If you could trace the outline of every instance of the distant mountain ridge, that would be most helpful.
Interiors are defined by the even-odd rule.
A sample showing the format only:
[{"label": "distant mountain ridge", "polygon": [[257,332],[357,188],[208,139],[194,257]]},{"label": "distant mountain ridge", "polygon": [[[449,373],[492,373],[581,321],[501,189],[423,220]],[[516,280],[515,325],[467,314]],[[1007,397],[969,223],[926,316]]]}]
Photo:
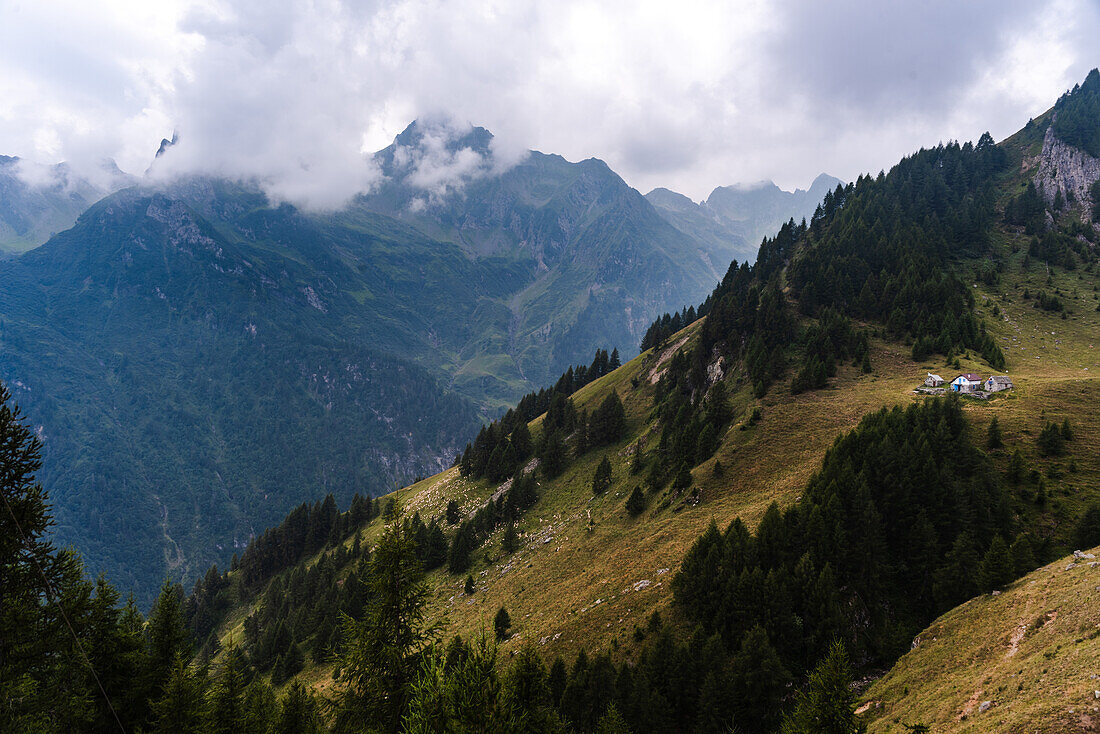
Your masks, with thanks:
[{"label": "distant mountain ridge", "polygon": [[125,186],[132,185],[133,179],[122,172],[112,162],[104,163],[101,180],[97,183],[74,174],[67,164],[59,164],[37,171],[43,182],[28,183],[20,170],[21,160],[16,157],[0,155],[0,252],[21,252],[42,244],[54,234],[70,228],[81,213],[104,196]]},{"label": "distant mountain ridge", "polygon": [[696,203],[684,195],[660,187],[646,194],[647,199],[668,222],[681,231],[714,247],[728,249],[732,259],[753,262],[762,238],[775,234],[784,223],[793,218],[796,222],[809,218],[827,193],[844,182],[823,172],[816,177],[809,188],[787,192],[770,181],[717,187],[704,202]]}]

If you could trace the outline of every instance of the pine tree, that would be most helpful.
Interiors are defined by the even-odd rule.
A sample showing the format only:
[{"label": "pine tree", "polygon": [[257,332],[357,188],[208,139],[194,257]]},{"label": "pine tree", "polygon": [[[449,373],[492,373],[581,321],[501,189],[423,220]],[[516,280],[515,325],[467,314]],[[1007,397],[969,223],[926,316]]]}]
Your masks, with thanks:
[{"label": "pine tree", "polygon": [[995,536],[978,569],[979,581],[983,589],[989,591],[1001,588],[1010,582],[1015,578],[1015,565],[1008,546],[1000,535]]},{"label": "pine tree", "polygon": [[617,442],[623,437],[626,428],[625,409],[617,393],[613,390],[592,414],[589,429],[589,442],[592,447],[597,447]]},{"label": "pine tree", "polygon": [[1045,456],[1059,456],[1065,453],[1065,437],[1062,430],[1056,424],[1048,422],[1040,432],[1038,439],[1038,443],[1041,453]]},{"label": "pine tree", "polygon": [[601,494],[607,490],[611,485],[612,481],[612,468],[608,458],[604,456],[597,468],[593,477],[592,484],[592,492],[597,495]]},{"label": "pine tree", "polygon": [[781,709],[780,703],[792,678],[782,663],[763,628],[757,625],[744,636],[732,664],[732,674],[737,708],[735,718],[744,726],[750,726],[759,730],[770,730],[778,720],[778,714]]},{"label": "pine tree", "polygon": [[643,448],[640,439],[634,443],[634,449],[632,455],[631,468],[630,470],[632,474],[637,475],[641,473],[645,466],[645,461]]},{"label": "pine tree", "polygon": [[151,697],[156,698],[160,696],[164,684],[171,672],[177,658],[191,659],[192,646],[183,610],[183,591],[181,586],[166,580],[151,610],[146,629],[146,683]]},{"label": "pine tree", "polygon": [[833,643],[828,654],[814,670],[805,689],[798,694],[794,710],[783,722],[782,734],[860,734],[866,730],[866,726],[855,712],[857,697],[849,685],[853,676],[847,652],[842,643],[838,641]]},{"label": "pine tree", "polygon": [[566,462],[566,448],[560,431],[554,430],[545,438],[540,455],[540,467],[547,478],[554,478],[560,475],[564,470]]},{"label": "pine tree", "polygon": [[472,575],[468,574],[465,581],[464,586],[464,593],[468,596],[475,594],[476,589]]},{"label": "pine tree", "polygon": [[470,555],[474,548],[473,531],[468,522],[464,523],[456,532],[450,546],[448,557],[448,569],[450,573],[457,574],[467,570],[470,563]]},{"label": "pine tree", "polygon": [[498,640],[505,640],[509,635],[509,630],[511,626],[511,622],[510,617],[506,609],[502,606],[495,615],[494,620],[494,631]]},{"label": "pine tree", "polygon": [[630,734],[630,730],[627,725],[625,720],[618,710],[616,706],[612,703],[600,719],[595,730],[597,734]]},{"label": "pine tree", "polygon": [[448,501],[446,508],[446,521],[448,525],[457,525],[461,518],[461,514],[459,505],[457,501],[452,499],[453,500]]},{"label": "pine tree", "polygon": [[205,679],[199,672],[191,670],[181,655],[176,657],[161,696],[152,704],[153,732],[157,734],[200,734],[205,731]]},{"label": "pine tree", "polygon": [[1074,533],[1074,542],[1076,549],[1085,550],[1100,545],[1100,503],[1094,501],[1085,511],[1077,522]]},{"label": "pine tree", "polygon": [[515,524],[509,523],[502,539],[502,551],[506,554],[513,554],[518,548],[519,544],[519,540]]},{"label": "pine tree", "polygon": [[991,450],[999,449],[1003,447],[1003,439],[997,416],[993,416],[987,432],[987,447]]},{"label": "pine tree", "polygon": [[636,485],[632,491],[626,503],[626,509],[631,516],[638,516],[645,508],[645,497],[639,486]]},{"label": "pine tree", "polygon": [[215,680],[210,700],[206,730],[214,734],[240,734],[243,728],[245,719],[244,702],[246,690],[247,663],[240,649],[236,647],[230,649]]},{"label": "pine tree", "polygon": [[686,464],[681,464],[673,482],[673,488],[679,490],[684,490],[691,486],[692,478],[690,467]]},{"label": "pine tree", "polygon": [[420,653],[437,637],[438,627],[426,623],[427,588],[423,581],[423,569],[416,555],[415,545],[395,504],[390,521],[377,544],[369,567],[367,583],[371,595],[360,620],[343,615],[343,638],[345,648],[340,660],[342,689],[337,696],[337,729],[345,731],[367,720],[388,731],[397,730],[406,709]]},{"label": "pine tree", "polygon": [[239,734],[270,734],[277,715],[277,701],[274,691],[270,685],[261,678],[256,677],[246,686],[243,705],[242,726]]},{"label": "pine tree", "polygon": [[568,681],[568,672],[562,658],[558,655],[551,665],[548,677],[548,683],[550,691],[552,705],[556,708],[560,705],[563,693]]},{"label": "pine tree", "polygon": [[1075,435],[1068,418],[1064,418],[1060,431],[1062,436],[1066,441],[1070,441],[1074,439]]},{"label": "pine tree", "polygon": [[[57,609],[69,605],[68,614],[78,616],[74,602],[84,594],[83,569],[74,553],[56,551],[47,536],[52,520],[48,513],[47,495],[34,476],[40,467],[40,442],[25,424],[18,406],[10,403],[10,391],[0,383],[0,701],[12,731],[36,731],[52,718],[56,723],[62,710],[74,713],[66,718],[74,724],[90,716],[89,693],[83,685],[86,667],[70,649],[69,633]],[[65,684],[64,690],[53,688],[55,681]]]},{"label": "pine tree", "polygon": [[555,715],[551,707],[551,694],[546,667],[532,643],[527,643],[517,653],[503,683],[503,696],[508,705],[513,711],[522,712],[530,730],[548,730]]},{"label": "pine tree", "polygon": [[1027,535],[1020,534],[1013,543],[1010,548],[1010,554],[1012,558],[1013,566],[1016,577],[1023,576],[1036,568],[1037,564],[1032,544]]},{"label": "pine tree", "polygon": [[1013,453],[1008,466],[1007,475],[1008,480],[1014,485],[1018,485],[1022,480],[1026,471],[1026,463],[1020,450],[1016,449]]},{"label": "pine tree", "polygon": [[298,680],[290,685],[279,706],[279,712],[273,729],[272,734],[320,734],[324,731],[323,724],[316,699]]}]

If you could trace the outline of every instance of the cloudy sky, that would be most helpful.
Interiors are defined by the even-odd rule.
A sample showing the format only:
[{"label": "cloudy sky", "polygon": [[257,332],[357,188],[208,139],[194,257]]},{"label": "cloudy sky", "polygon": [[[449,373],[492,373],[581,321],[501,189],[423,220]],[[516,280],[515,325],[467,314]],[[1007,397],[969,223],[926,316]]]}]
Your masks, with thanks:
[{"label": "cloudy sky", "polygon": [[231,2],[176,0],[0,0],[0,152],[43,163],[66,160],[85,171],[107,156],[130,172],[143,173],[162,138],[177,130],[181,138],[166,171],[200,171],[258,179],[277,197],[320,207],[335,206],[379,176],[363,154],[385,146],[413,119],[428,117],[482,125],[496,133],[500,152],[533,148],[575,159],[600,156],[640,191],[663,185],[700,199],[717,185],[771,178],[785,188],[804,187],[822,170],[846,179],[888,167],[902,154],[944,139],[975,139],[987,128],[1000,140],[1041,112],[1100,61],[1100,0],[924,0],[917,2],[786,0],[767,2],[512,0],[244,0]]}]

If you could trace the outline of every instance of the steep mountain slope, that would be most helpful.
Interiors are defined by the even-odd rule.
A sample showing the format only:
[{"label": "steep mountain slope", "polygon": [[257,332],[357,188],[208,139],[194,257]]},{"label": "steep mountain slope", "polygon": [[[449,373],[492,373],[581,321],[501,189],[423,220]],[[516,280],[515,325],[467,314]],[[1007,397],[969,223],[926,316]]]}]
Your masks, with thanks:
[{"label": "steep mountain slope", "polygon": [[[864,177],[829,199],[807,228],[786,228],[763,246],[757,266],[731,271],[700,310],[706,318],[658,339],[658,347],[572,394],[577,415],[596,416],[614,391],[625,406],[625,432],[596,450],[578,426],[564,439],[570,454],[560,475],[541,466],[564,414],[560,403],[528,425],[540,462],[518,463],[534,470],[538,500],[515,520],[518,538],[509,539],[507,509],[488,510],[488,501],[507,503],[516,478],[500,484],[455,467],[398,493],[406,511],[446,528],[450,501],[463,524],[498,518],[481,534],[471,558],[469,586],[461,573],[432,570],[433,618],[446,621],[448,633],[473,634],[506,605],[515,635],[502,646],[511,651],[532,640],[545,656],[606,649],[613,661],[637,660],[653,610],[687,630],[702,620],[672,601],[671,578],[712,519],[723,529],[736,517],[755,527],[773,502],[807,509],[805,494],[831,491],[812,478],[829,464],[830,446],[869,413],[924,401],[914,390],[928,373],[995,372],[991,361],[1005,361],[1016,388],[989,398],[963,400],[957,430],[989,491],[1005,499],[992,534],[1007,533],[1006,542],[1024,539],[1041,561],[1067,553],[1077,519],[1100,498],[1100,420],[1093,409],[1100,396],[1099,362],[1093,345],[1100,332],[1095,249],[1083,229],[1070,255],[1040,266],[1051,253],[1039,235],[1033,241],[1010,219],[1034,172],[1049,118],[1043,118],[998,147],[987,136],[975,146],[942,146],[905,159],[885,177]],[[344,541],[267,581],[228,574],[214,592],[228,610],[215,627],[220,637],[239,640],[250,628],[262,637],[271,609],[284,609],[296,619],[316,619],[324,605],[303,590],[320,578],[352,578],[357,553],[369,547],[382,521],[352,526]],[[856,603],[845,627],[871,664],[888,664],[928,620],[928,609],[904,611],[869,645]],[[886,468],[928,449],[896,439],[876,446],[874,459]],[[939,583],[935,604],[942,610],[950,597],[974,586],[983,544],[957,585]],[[925,555],[921,589],[952,568],[926,561],[967,556],[946,546]],[[756,541],[775,551],[778,528],[800,523],[798,512],[776,519]],[[1083,202],[1051,216],[1054,233],[1075,229]],[[888,226],[875,218],[887,210],[903,247],[874,245]],[[302,675],[320,684],[329,674],[323,648]],[[843,536],[873,543],[857,530],[874,511],[852,516]],[[860,482],[833,464],[830,475],[856,497]],[[611,468],[610,487],[594,492],[595,477],[605,457]],[[847,280],[871,266],[877,277],[860,290]],[[828,253],[846,259],[843,272],[819,265]],[[752,614],[734,598],[722,600],[730,616]],[[1056,451],[1044,440],[1052,425],[1065,440]],[[514,444],[496,435],[498,464]],[[307,623],[298,642],[307,649],[317,641]],[[626,510],[636,486],[643,498],[640,512]],[[711,409],[708,402],[725,392],[729,410]],[[930,201],[940,208],[938,221],[925,216]],[[895,485],[863,488],[890,496]],[[452,548],[464,525],[447,532]],[[913,486],[935,492],[918,475]],[[197,609],[211,605],[199,589]],[[732,654],[740,641],[723,640]],[[777,298],[780,278],[790,287]],[[294,606],[303,593],[311,606]],[[716,448],[701,437],[714,434]]]},{"label": "steep mountain slope", "polygon": [[19,174],[20,159],[0,155],[0,252],[21,252],[43,243],[51,236],[72,226],[80,214],[102,197],[131,183],[130,179],[111,163],[104,167],[101,185],[76,176],[63,163],[37,173],[44,181],[38,184],[27,183]]},{"label": "steep mountain slope", "polygon": [[936,732],[1039,732],[1096,731],[1100,726],[1100,623],[1100,572],[1094,558],[1100,549],[1085,550],[1082,557],[1067,556],[1022,577],[997,596],[985,595],[973,599],[936,620],[913,641],[913,649],[865,692],[863,705],[871,732],[904,732],[903,724],[923,723]]},{"label": "steep mountain slope", "polygon": [[[458,439],[478,425],[473,405],[447,392],[424,370],[387,352],[343,324],[354,297],[333,298],[296,252],[229,240],[186,205],[158,194],[129,190],[101,202],[82,216],[77,226],[18,259],[4,263],[0,366],[44,441],[47,472],[43,479],[54,501],[60,540],[79,544],[93,569],[107,569],[120,585],[148,594],[152,581],[168,572],[183,577],[227,556],[253,532],[279,518],[302,497],[327,489],[347,501],[355,490],[376,491],[400,477],[449,463]],[[369,256],[369,244],[344,242],[346,259]]]},{"label": "steep mountain slope", "polygon": [[[647,201],[597,158],[571,163],[559,156],[529,151],[503,164],[488,130],[473,128],[463,134],[429,123],[413,123],[388,147],[376,155],[385,177],[378,190],[358,199],[354,206],[398,218],[440,241],[453,242],[476,258],[504,257],[522,269],[508,300],[496,307],[512,318],[503,330],[494,330],[491,338],[503,340],[491,371],[468,362],[460,370],[459,387],[467,381],[491,381],[501,369],[521,375],[527,389],[551,381],[569,365],[587,359],[595,349],[613,346],[632,356],[652,315],[671,305],[697,300],[714,285],[728,261],[727,248],[688,236],[667,224]],[[502,406],[511,404],[520,394],[493,393]]]},{"label": "steep mountain slope", "polygon": [[706,207],[705,203],[697,204],[682,194],[663,188],[657,188],[646,194],[646,198],[671,225],[700,241],[709,242],[716,252],[724,252],[727,260],[750,261],[754,260],[758,243],[750,241],[741,229],[720,218]]}]

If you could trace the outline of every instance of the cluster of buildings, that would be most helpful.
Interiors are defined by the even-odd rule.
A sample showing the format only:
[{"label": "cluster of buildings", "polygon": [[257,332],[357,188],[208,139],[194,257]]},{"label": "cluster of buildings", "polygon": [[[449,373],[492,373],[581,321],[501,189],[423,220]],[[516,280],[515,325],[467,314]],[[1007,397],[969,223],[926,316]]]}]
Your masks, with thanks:
[{"label": "cluster of buildings", "polygon": [[962,373],[948,383],[938,375],[928,373],[924,383],[925,387],[934,388],[949,389],[954,392],[971,394],[984,393],[993,393],[1014,388],[1013,382],[1010,377],[1002,375],[993,375],[984,380],[978,373]]}]

